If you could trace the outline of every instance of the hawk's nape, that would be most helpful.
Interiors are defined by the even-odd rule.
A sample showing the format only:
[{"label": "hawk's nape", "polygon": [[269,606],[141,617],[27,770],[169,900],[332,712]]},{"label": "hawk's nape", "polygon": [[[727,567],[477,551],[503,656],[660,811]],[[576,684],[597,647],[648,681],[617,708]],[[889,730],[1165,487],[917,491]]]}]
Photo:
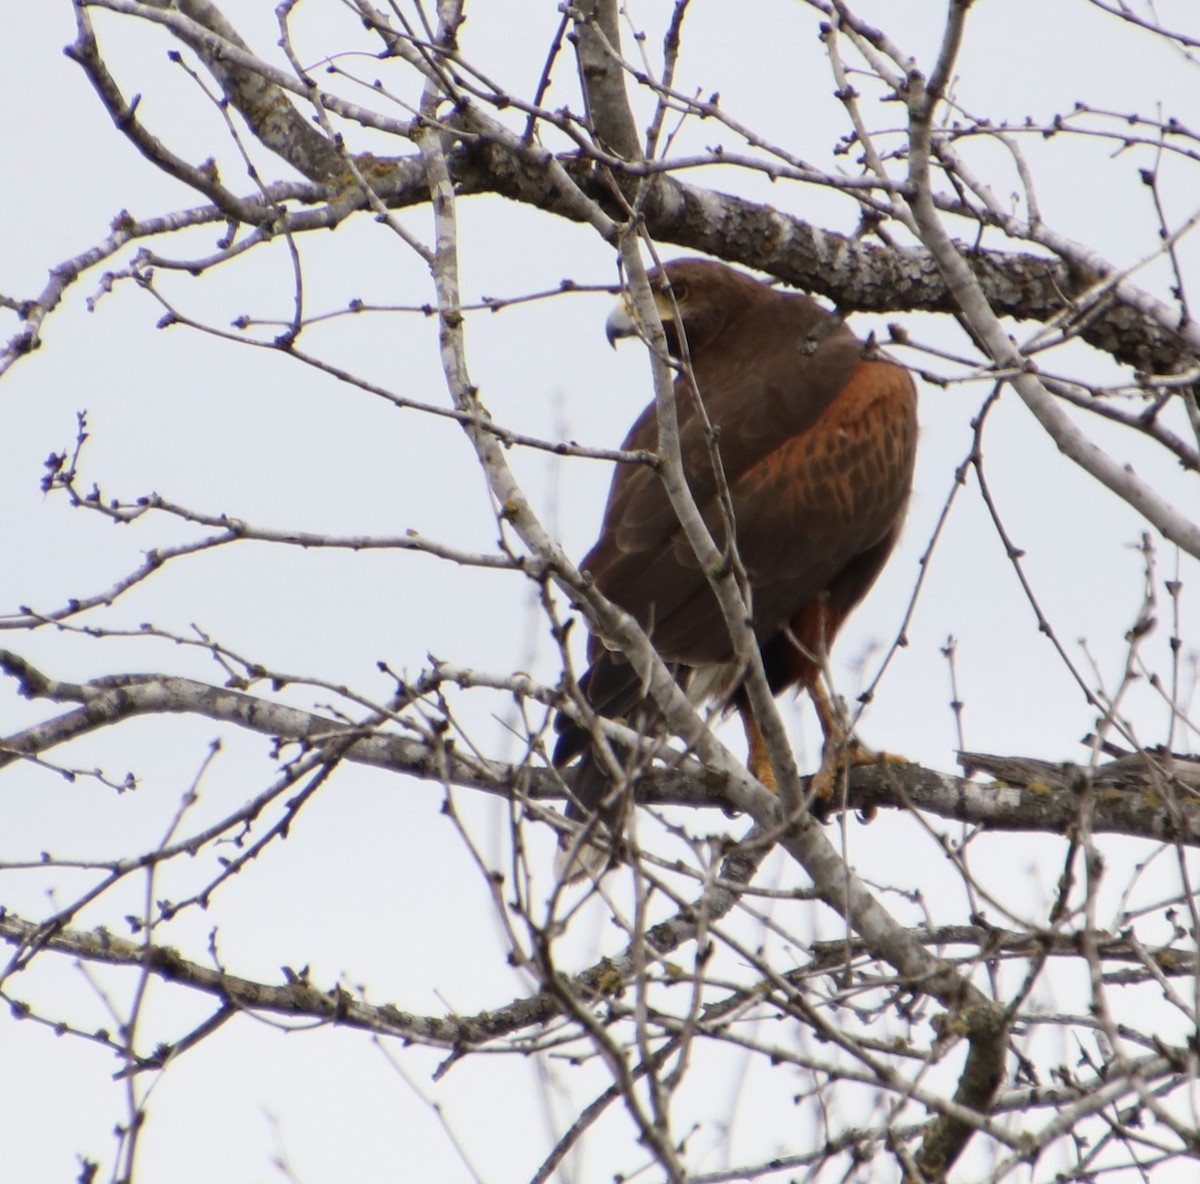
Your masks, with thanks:
[{"label": "hawk's nape", "polygon": [[[674,388],[683,466],[691,494],[718,546],[728,545],[727,515],[722,512],[710,429],[729,494],[736,550],[749,582],[752,622],[772,694],[793,686],[811,692],[826,738],[817,786],[827,795],[847,740],[818,684],[822,663],[840,627],[881,572],[902,527],[912,483],[917,435],[915,387],[908,372],[894,361],[872,355],[841,321],[805,295],[780,291],[715,261],[685,258],[649,273],[671,355],[685,361]],[[603,594],[636,618],[691,695],[737,706],[749,735],[751,772],[773,788],[762,738],[733,665],[733,646],[719,603],[676,517],[658,473],[647,465],[620,465],[614,475],[598,539],[581,564]],[[581,689],[596,712],[653,732],[656,714],[631,666],[592,636]],[[616,834],[623,794],[611,791],[585,729],[560,713],[554,763],[560,767],[581,755],[567,815],[579,819],[599,815]],[[629,451],[657,448],[656,407],[644,409],[621,446]],[[637,332],[632,312],[625,304],[607,322],[610,339]],[[577,860],[569,870],[576,877],[586,866]]]}]

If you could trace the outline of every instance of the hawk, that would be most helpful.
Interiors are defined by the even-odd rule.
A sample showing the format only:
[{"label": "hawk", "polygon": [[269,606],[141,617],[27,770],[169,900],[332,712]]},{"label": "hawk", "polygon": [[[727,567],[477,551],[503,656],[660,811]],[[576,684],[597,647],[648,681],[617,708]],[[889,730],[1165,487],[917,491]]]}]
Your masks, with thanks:
[{"label": "hawk", "polygon": [[[685,478],[709,531],[723,550],[733,543],[747,578],[753,629],[772,694],[793,686],[811,693],[826,739],[817,783],[826,795],[849,741],[818,683],[823,661],[841,625],[878,577],[901,532],[912,484],[917,434],[915,387],[907,369],[871,351],[834,315],[803,294],[780,291],[716,261],[682,258],[649,274],[671,357],[680,365],[674,392]],[[714,700],[739,710],[748,736],[750,770],[773,788],[764,741],[750,709],[720,606],[652,466],[625,464],[614,475],[598,539],[581,564],[601,593],[635,617],[694,701]],[[593,635],[580,688],[597,713],[652,728],[655,714],[632,667]],[[584,728],[560,713],[553,762],[559,768],[582,754],[567,815],[582,819],[599,811],[611,828],[619,809]],[[621,446],[627,450],[657,449],[656,407],[652,404],[638,417]],[[638,333],[631,306],[623,300],[606,323],[610,342]],[[733,539],[721,498],[722,474],[732,512]]]}]

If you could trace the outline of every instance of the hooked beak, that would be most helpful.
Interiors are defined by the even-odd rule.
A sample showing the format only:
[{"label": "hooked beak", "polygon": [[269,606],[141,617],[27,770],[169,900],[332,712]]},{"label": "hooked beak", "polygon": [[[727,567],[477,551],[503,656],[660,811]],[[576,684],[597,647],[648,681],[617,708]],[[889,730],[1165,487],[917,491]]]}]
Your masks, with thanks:
[{"label": "hooked beak", "polygon": [[615,350],[616,342],[620,338],[636,335],[636,325],[630,314],[626,298],[623,296],[606,321],[605,330],[608,342]]}]

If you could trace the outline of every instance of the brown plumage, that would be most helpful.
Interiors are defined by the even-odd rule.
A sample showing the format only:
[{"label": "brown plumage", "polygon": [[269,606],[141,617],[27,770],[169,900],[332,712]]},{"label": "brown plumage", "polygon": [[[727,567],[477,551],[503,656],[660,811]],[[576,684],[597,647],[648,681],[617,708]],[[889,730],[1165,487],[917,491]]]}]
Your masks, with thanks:
[{"label": "brown plumage", "polygon": [[[776,290],[713,260],[687,259],[670,263],[650,275],[673,357],[686,356],[709,422],[718,431],[717,447],[732,503],[737,551],[749,579],[753,625],[773,694],[793,685],[811,691],[826,733],[825,780],[842,738],[817,685],[820,664],[840,626],[880,573],[901,529],[911,487],[917,434],[915,389],[907,371],[890,360],[866,357],[864,345],[835,317],[806,296]],[[713,668],[733,661],[732,644],[717,602],[652,467],[622,464],[615,472],[598,540],[581,564],[601,592],[641,622],[664,659],[678,668],[681,682],[729,696],[744,716],[756,775],[767,778],[761,736],[737,687],[738,672]],[[682,373],[674,384],[684,469],[694,499],[719,546],[727,544],[707,429],[697,411],[691,380]],[[612,718],[653,719],[631,667],[592,637],[582,687],[596,710]],[[561,766],[582,752],[585,760],[575,782],[577,818],[599,808],[608,786],[591,757],[587,732],[560,715],[554,761]],[[654,405],[642,412],[624,441],[624,449],[654,449],[658,443]],[[610,338],[636,332],[627,308],[609,318]]]}]

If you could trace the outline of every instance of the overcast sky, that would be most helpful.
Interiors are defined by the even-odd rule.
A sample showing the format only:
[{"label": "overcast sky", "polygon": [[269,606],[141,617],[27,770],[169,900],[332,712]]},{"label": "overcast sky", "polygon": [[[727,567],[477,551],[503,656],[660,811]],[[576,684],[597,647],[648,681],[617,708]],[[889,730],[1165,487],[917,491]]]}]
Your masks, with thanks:
[{"label": "overcast sky", "polygon": [[[90,271],[46,322],[41,349],[0,382],[0,613],[51,609],[107,588],[151,549],[197,536],[197,529],[158,518],[119,528],[39,491],[45,457],[73,445],[77,411],[89,415],[82,484],[125,501],[153,491],[199,512],[232,514],[264,527],[359,535],[416,532],[466,551],[492,551],[498,527],[469,443],[454,423],[402,410],[270,352],[156,324],[163,309],[129,282],[99,300],[100,271]],[[437,1099],[487,1180],[526,1179],[553,1143],[548,1116],[572,1107],[510,1058],[470,1058],[434,1085],[440,1050],[373,1048],[369,1036],[335,1031],[281,1037],[280,1026],[243,1018],[178,1062],[156,1090],[139,1168],[142,1181],[277,1180],[276,1154],[305,1182],[467,1179],[461,1160],[420,1094]],[[293,834],[206,911],[190,910],[169,939],[201,957],[215,926],[220,956],[233,973],[276,982],[282,965],[308,964],[320,985],[342,981],[417,1012],[468,1012],[505,1003],[529,986],[507,969],[485,886],[444,814],[439,788],[355,768],[309,806]],[[553,685],[558,662],[528,587],[519,580],[399,552],[322,553],[247,544],[172,565],[102,615],[108,629],[201,630],[263,666],[387,697],[391,684],[375,663],[415,675],[433,657],[494,672],[528,669]],[[1037,625],[973,482],[967,483],[938,545],[912,625],[860,727],[868,742],[951,771],[958,742],[945,644],[953,636],[967,748],[1083,761],[1095,714]],[[6,23],[0,57],[5,82],[2,293],[20,298],[40,291],[48,268],[100,241],[121,209],[145,218],[202,201],[152,167],[115,131],[79,68],[61,53],[74,34],[69,5],[38,4]],[[1008,393],[990,416],[984,445],[993,493],[1046,617],[1090,684],[1118,685],[1145,586],[1140,518],[1061,457],[1023,406]],[[0,861],[106,858],[154,845],[220,733],[223,750],[205,774],[193,826],[261,790],[270,771],[266,741],[189,718],[135,722],[55,754],[65,764],[140,778],[136,796],[29,767],[9,770],[0,804]],[[972,12],[954,94],[968,114],[1042,123],[1077,101],[1200,122],[1196,65],[1079,3],[986,2]],[[612,448],[651,395],[646,357],[634,341],[612,353],[603,332],[612,296],[589,292],[468,317],[471,374],[496,421],[525,433]],[[720,92],[723,110],[823,168],[843,127],[811,10],[793,2],[745,6],[698,0],[688,21],[678,89]],[[73,1180],[77,1153],[111,1161],[111,1128],[123,1111],[106,1052],[3,1017],[0,1035],[0,1178]],[[885,576],[842,633],[833,663],[840,690],[850,699],[870,680],[897,630],[989,382],[921,387],[921,450],[909,525]],[[1158,244],[1144,153],[1114,158],[1108,141],[1025,139],[1045,221],[1121,265],[1137,263]],[[614,254],[592,231],[492,197],[460,202],[464,286],[469,299],[616,281]],[[219,115],[166,55],[167,38],[96,13],[106,55],[146,124],[196,163],[215,152],[233,189],[245,188]],[[303,244],[308,312],[343,309],[349,300],[410,307],[433,299],[424,265],[395,237],[366,216]],[[307,331],[304,345],[411,399],[448,406],[432,323],[418,313],[345,317]],[[59,679],[152,669],[221,682],[205,653],[146,638],[95,640],[45,630],[0,638]],[[282,242],[208,279],[164,274],[162,286],[192,314],[226,330],[235,316],[284,319],[291,313],[293,270]],[[594,538],[611,471],[607,464],[514,448],[508,458],[546,522],[578,558]],[[552,6],[476,4],[462,38],[463,55],[519,93],[530,93],[557,17]],[[908,819],[849,827],[850,860],[880,881],[936,893],[936,849]],[[89,1028],[109,1023],[97,987],[127,990],[128,978],[41,961],[10,989]],[[1043,904],[1062,865],[1060,839],[979,842],[974,871],[1003,894],[1013,875],[1028,876],[1031,908]],[[1169,676],[1170,605],[1161,581],[1182,574],[1185,693],[1196,659],[1196,568],[1156,538],[1160,624],[1142,651],[1148,668]],[[855,229],[852,202],[723,170],[694,180],[743,192],[842,232]],[[0,906],[36,918],[91,884],[93,875],[1,870]],[[1195,477],[1165,470],[1162,455],[1088,418],[1087,431],[1186,510],[1196,507]],[[944,5],[860,4],[928,69]],[[369,42],[338,4],[302,5],[300,48],[311,58]],[[495,758],[513,757],[508,699],[463,696],[461,709]],[[946,317],[856,317],[862,335],[899,321],[916,341],[967,354],[965,335]],[[172,1040],[205,1015],[204,1003],[155,989],[142,1023]],[[272,4],[239,2],[225,8],[254,50],[281,64]],[[729,1146],[784,1147],[787,1139],[764,1134],[782,1103],[765,1087],[734,1125]],[[1144,679],[1122,706],[1144,744],[1167,739],[1167,707]],[[461,790],[455,799],[486,851],[502,850],[504,810]],[[594,906],[563,946],[579,963],[623,941]],[[787,702],[784,714],[803,768],[816,767],[818,733],[807,704]],[[1112,362],[1080,345],[1052,355],[1062,373],[1115,382]],[[1193,213],[1184,165],[1167,160],[1160,175],[1172,225]],[[0,697],[2,735],[51,714],[7,689]],[[1017,190],[1012,164],[993,146],[976,152],[997,193]],[[599,1155],[573,1178],[586,1182],[641,1163],[636,1154]],[[129,884],[126,903],[81,916],[85,927],[142,910],[141,884]],[[212,228],[157,246],[175,257],[214,251]],[[595,1067],[571,1078],[572,1100],[589,1099],[607,1080]],[[664,3],[634,8],[657,55]],[[208,865],[155,890],[176,899],[205,881]],[[691,123],[679,140],[701,151],[718,131]],[[430,211],[417,207],[400,220],[429,241]],[[1135,278],[1164,294],[1170,275],[1156,263]],[[281,697],[311,709],[331,698],[306,687]],[[578,105],[566,70],[547,103]],[[1194,20],[1189,5],[1159,6],[1166,23]],[[365,137],[355,147],[400,154],[408,146]],[[383,66],[366,58],[345,63],[370,80]],[[797,869],[774,862],[766,875],[796,883]],[[813,932],[837,933],[829,914],[812,914]],[[708,1161],[723,1163],[717,1138],[705,1129]],[[1195,735],[1176,729],[1175,748],[1200,748]],[[630,1139],[618,1119],[596,1138]],[[548,887],[552,836],[541,835]],[[1116,867],[1140,855],[1114,846]],[[126,267],[132,246],[104,265]]]}]

